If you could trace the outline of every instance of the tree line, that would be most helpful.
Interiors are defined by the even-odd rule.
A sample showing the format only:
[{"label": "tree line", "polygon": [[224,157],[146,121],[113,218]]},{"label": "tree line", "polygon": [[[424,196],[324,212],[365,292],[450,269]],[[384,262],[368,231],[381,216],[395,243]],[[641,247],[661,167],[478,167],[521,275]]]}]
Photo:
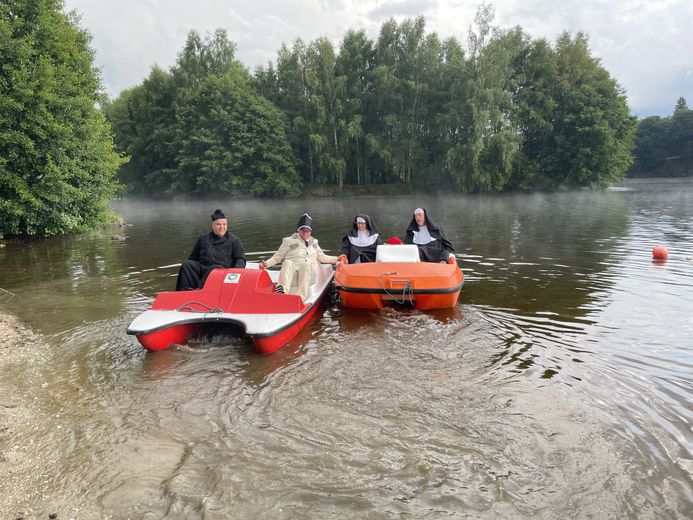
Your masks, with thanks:
[{"label": "tree line", "polygon": [[351,184],[382,193],[397,185],[413,190],[480,191],[556,189],[582,186],[603,187],[622,179],[630,164],[636,120],[630,115],[622,89],[589,50],[587,35],[563,33],[554,43],[528,37],[519,27],[501,31],[493,26],[493,7],[482,4],[469,31],[466,49],[454,37],[441,40],[435,32],[426,32],[424,18],[384,22],[374,40],[361,31],[348,31],[336,48],[327,38],[281,46],[275,60],[251,73],[236,57],[236,46],[222,29],[204,37],[191,30],[172,68],[153,67],[146,79],[111,100],[104,95],[88,32],[81,27],[77,14],[65,12],[63,0],[5,0],[0,5],[0,235],[52,235],[90,227],[113,218],[107,204],[119,193],[164,198],[200,196],[295,196],[316,185],[338,191]]},{"label": "tree line", "polygon": [[672,116],[667,117],[651,116],[639,121],[635,137],[635,161],[629,172],[629,176],[636,177],[664,177],[687,176],[693,175],[693,111],[688,108],[685,98],[680,97],[676,103]]},{"label": "tree line", "polygon": [[119,178],[130,193],[152,197],[178,197],[216,195],[292,196],[301,193],[306,185],[325,185],[338,192],[346,185],[377,186],[399,184],[413,189],[462,191],[539,190],[578,187],[604,187],[622,179],[631,164],[636,119],[630,115],[622,89],[589,50],[586,34],[562,34],[553,45],[542,39],[532,39],[518,27],[506,31],[493,28],[493,7],[482,5],[469,31],[467,52],[455,38],[440,39],[436,33],[426,33],[424,18],[384,22],[375,41],[361,31],[348,31],[337,48],[325,37],[306,44],[300,39],[280,48],[276,60],[250,73],[235,57],[236,46],[221,29],[203,38],[193,30],[169,71],[154,67],[144,82],[125,91],[105,107],[119,150],[131,158],[119,171]]}]

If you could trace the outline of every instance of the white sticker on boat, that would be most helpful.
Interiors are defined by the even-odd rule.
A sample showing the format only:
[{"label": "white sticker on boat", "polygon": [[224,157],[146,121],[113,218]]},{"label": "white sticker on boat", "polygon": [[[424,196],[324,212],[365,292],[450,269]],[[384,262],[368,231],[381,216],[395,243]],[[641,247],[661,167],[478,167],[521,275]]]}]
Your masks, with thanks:
[{"label": "white sticker on boat", "polygon": [[238,284],[240,280],[241,276],[241,274],[235,273],[230,273],[226,275],[226,276],[224,283],[229,283]]}]

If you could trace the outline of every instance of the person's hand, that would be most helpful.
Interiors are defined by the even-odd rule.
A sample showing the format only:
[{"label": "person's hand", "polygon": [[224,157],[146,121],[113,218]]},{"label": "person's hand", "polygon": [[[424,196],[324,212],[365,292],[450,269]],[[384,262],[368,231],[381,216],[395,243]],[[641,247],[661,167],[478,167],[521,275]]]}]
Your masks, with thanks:
[{"label": "person's hand", "polygon": [[266,269],[267,268],[267,264],[265,260],[262,260],[259,264],[259,268],[262,270]]},{"label": "person's hand", "polygon": [[336,265],[337,264],[341,263],[345,264],[348,264],[348,260],[345,254],[341,254],[337,259]]}]

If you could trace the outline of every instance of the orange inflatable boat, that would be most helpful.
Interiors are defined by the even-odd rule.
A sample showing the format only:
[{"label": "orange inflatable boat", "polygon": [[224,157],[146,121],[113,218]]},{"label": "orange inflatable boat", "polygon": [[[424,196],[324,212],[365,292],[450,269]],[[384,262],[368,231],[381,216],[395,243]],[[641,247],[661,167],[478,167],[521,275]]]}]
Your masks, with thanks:
[{"label": "orange inflatable boat", "polygon": [[388,303],[409,304],[420,310],[447,308],[455,306],[463,284],[463,275],[453,255],[447,264],[439,263],[420,262],[417,245],[378,245],[375,262],[354,264],[339,263],[335,275],[335,285],[343,306],[349,308],[377,309]]}]

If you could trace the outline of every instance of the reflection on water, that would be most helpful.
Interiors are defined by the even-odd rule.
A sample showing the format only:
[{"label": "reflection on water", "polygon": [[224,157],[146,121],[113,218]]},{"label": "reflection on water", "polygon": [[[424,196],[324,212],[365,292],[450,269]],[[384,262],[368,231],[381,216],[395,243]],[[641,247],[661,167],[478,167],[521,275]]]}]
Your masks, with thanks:
[{"label": "reflection on water", "polygon": [[[60,505],[88,504],[115,518],[326,518],[454,517],[491,518],[688,518],[693,511],[691,401],[693,394],[693,315],[690,311],[693,268],[693,183],[689,180],[631,182],[617,190],[543,195],[496,195],[213,202],[189,204],[117,202],[114,207],[126,217],[125,241],[112,240],[113,231],[11,245],[0,251],[0,287],[16,294],[9,310],[51,338],[49,348],[26,375],[27,389],[51,421],[12,434],[13,444],[31,443],[46,470],[33,483]],[[157,291],[172,289],[179,262],[186,258],[197,235],[207,229],[210,211],[219,206],[231,215],[229,228],[242,239],[250,260],[268,257],[305,209],[311,213],[321,247],[335,253],[356,212],[369,212],[386,236],[403,234],[414,207],[426,206],[454,243],[466,279],[457,308],[425,313],[409,309],[347,311],[332,301],[288,346],[270,357],[257,356],[248,340],[220,333],[162,353],[148,354],[124,330],[131,319],[150,305]],[[657,243],[667,244],[671,255],[664,265],[653,265],[649,251]]]}]

